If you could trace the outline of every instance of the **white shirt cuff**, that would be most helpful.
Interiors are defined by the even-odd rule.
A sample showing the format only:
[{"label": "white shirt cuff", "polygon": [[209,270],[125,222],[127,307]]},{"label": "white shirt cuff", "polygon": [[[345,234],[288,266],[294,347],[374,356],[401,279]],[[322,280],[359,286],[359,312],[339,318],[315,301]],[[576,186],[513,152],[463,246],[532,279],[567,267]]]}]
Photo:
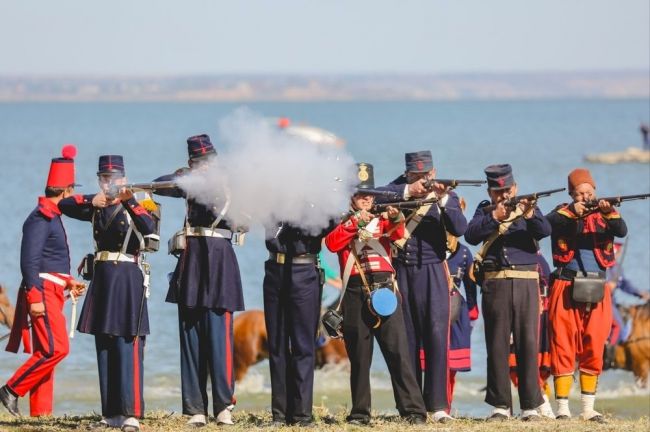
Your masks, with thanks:
[{"label": "white shirt cuff", "polygon": [[410,199],[409,188],[409,186],[408,183],[405,187],[403,195],[405,201]]},{"label": "white shirt cuff", "polygon": [[443,208],[445,207],[447,202],[449,198],[449,194],[445,194],[438,202],[438,206],[441,208]]}]

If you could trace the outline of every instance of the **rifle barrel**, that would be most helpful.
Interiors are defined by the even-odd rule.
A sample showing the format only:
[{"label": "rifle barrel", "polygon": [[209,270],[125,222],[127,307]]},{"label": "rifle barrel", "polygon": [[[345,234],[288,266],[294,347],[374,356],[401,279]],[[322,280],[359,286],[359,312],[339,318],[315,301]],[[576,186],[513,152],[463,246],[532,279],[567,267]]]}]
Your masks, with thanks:
[{"label": "rifle barrel", "polygon": [[440,183],[452,189],[453,189],[459,186],[472,186],[477,187],[487,183],[487,180],[476,180],[454,179],[441,179],[436,178],[432,179],[428,179],[424,184],[424,188],[431,189],[435,183]]},{"label": "rifle barrel", "polygon": [[374,212],[386,210],[388,206],[394,207],[400,209],[408,209],[420,207],[424,205],[432,204],[438,202],[438,198],[431,198],[433,199],[412,200],[408,201],[404,201],[385,203],[376,204],[372,207]]},{"label": "rifle barrel", "polygon": [[[517,205],[521,200],[536,200],[540,198],[549,196],[552,194],[560,192],[566,190],[566,188],[556,188],[558,189],[553,189],[529,194],[519,195],[509,199],[502,204],[507,207],[513,207]],[[486,212],[494,210],[496,208],[496,204],[492,204],[482,208]]]},{"label": "rifle barrel", "polygon": [[126,188],[131,189],[137,189],[148,190],[153,191],[161,189],[167,189],[174,188],[178,186],[176,182],[172,181],[160,181],[158,182],[136,183],[125,185]]},{"label": "rifle barrel", "polygon": [[620,205],[622,202],[636,200],[646,199],[650,198],[650,193],[648,194],[639,194],[631,195],[615,196],[599,198],[587,202],[585,207],[597,207],[600,200],[606,201],[613,205]]}]

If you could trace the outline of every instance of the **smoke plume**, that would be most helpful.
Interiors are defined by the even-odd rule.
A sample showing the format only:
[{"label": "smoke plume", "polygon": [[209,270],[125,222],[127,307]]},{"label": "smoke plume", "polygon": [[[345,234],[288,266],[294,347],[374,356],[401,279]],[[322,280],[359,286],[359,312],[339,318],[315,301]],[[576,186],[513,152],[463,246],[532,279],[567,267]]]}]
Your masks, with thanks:
[{"label": "smoke plume", "polygon": [[329,220],[338,218],[347,210],[351,193],[358,182],[353,158],[343,149],[317,143],[285,133],[272,122],[257,115],[246,109],[240,109],[221,121],[219,142],[225,144],[225,150],[218,144],[218,155],[203,167],[180,179],[180,185],[190,197],[203,204],[213,208],[215,214],[225,213],[225,218],[236,226],[250,226],[256,223],[270,228],[281,220],[314,233],[328,225]]}]

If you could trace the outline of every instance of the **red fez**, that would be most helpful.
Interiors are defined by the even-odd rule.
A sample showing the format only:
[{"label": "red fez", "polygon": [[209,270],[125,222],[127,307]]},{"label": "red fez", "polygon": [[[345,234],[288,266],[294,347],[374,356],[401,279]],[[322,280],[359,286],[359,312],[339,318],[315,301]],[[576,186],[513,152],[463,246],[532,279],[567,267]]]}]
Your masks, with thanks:
[{"label": "red fez", "polygon": [[578,186],[585,183],[590,184],[595,190],[596,186],[595,183],[591,175],[589,170],[584,168],[577,168],[572,171],[568,176],[568,188],[570,193]]},{"label": "red fez", "polygon": [[62,157],[52,159],[46,186],[54,188],[66,188],[75,184],[75,179],[74,158],[76,155],[76,146],[69,144],[62,147]]}]

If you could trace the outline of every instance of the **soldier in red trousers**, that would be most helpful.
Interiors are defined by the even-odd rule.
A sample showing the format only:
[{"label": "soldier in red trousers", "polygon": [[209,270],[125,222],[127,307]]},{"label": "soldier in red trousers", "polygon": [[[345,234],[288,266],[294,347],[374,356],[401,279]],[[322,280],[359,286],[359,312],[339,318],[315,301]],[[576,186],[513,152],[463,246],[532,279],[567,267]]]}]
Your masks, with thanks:
[{"label": "soldier in red trousers", "polygon": [[[6,351],[17,352],[22,338],[25,352],[33,354],[0,389],[0,400],[12,415],[19,416],[18,398],[30,392],[30,416],[51,416],[53,409],[53,394],[54,368],[70,352],[63,306],[65,298],[64,291],[70,289],[70,295],[81,296],[86,286],[70,277],[70,260],[65,231],[61,220],[58,202],[74,192],[74,157],[77,151],[73,145],[63,147],[62,157],[53,159],[51,165],[44,196],[39,197],[38,204],[24,222],[21,249],[21,261],[22,283],[18,293],[16,316]],[[33,341],[33,353],[29,335],[30,321]]]}]

